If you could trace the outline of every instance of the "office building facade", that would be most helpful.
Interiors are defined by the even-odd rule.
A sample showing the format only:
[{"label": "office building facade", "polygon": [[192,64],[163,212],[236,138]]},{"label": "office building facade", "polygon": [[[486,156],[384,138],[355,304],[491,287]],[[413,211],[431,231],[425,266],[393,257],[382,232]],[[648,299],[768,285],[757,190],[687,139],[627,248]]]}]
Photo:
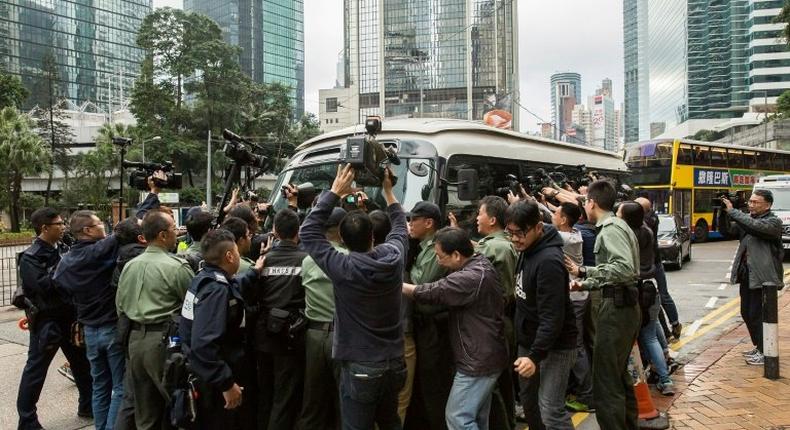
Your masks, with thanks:
[{"label": "office building facade", "polygon": [[[480,120],[491,110],[504,110],[513,116],[512,127],[518,128],[518,111],[516,104],[518,93],[517,26],[516,2],[507,0],[344,0],[344,77],[336,80],[352,90],[357,121],[362,121],[368,115],[382,115],[386,118],[426,117]],[[341,105],[349,105],[348,100],[340,100]]]},{"label": "office building facade", "polygon": [[125,105],[145,54],[136,44],[137,33],[143,19],[152,10],[151,0],[117,0],[100,2],[80,2],[57,0],[0,0],[0,68],[19,77],[31,94],[23,108],[27,109],[48,103],[48,87],[42,77],[45,57],[53,58],[59,81],[57,99],[64,98],[76,106],[89,105],[90,110],[111,112]]},{"label": "office building facade", "polygon": [[216,22],[222,30],[224,39],[227,43],[241,47],[241,52],[239,60],[242,70],[256,82],[263,83],[279,82],[290,86],[295,118],[301,117],[304,112],[304,21],[303,0],[184,0],[184,10],[204,14]]},{"label": "office building facade", "polygon": [[750,94],[749,105],[752,110],[759,112],[774,111],[777,98],[785,91],[790,90],[790,55],[783,32],[786,23],[774,23],[775,18],[781,11],[784,1],[780,0],[749,0],[748,5],[748,56],[749,90]]},{"label": "office building facade", "polygon": [[[558,140],[565,140],[567,129],[572,123],[572,119],[568,114],[572,115],[573,107],[578,104],[582,104],[581,91],[581,75],[574,72],[564,72],[553,74],[550,79],[551,91],[551,107],[552,121],[555,125],[554,138]],[[570,111],[566,108],[570,104]]]}]

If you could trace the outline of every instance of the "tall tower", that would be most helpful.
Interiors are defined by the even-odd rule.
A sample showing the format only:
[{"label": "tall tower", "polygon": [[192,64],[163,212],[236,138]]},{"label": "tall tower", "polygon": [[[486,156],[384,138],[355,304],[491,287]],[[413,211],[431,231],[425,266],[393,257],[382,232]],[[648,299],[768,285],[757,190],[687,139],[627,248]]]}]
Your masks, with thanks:
[{"label": "tall tower", "polygon": [[[573,72],[563,72],[553,74],[550,79],[551,85],[551,101],[552,123],[555,125],[554,130],[554,138],[558,140],[564,140],[566,131],[572,124],[572,113],[575,105],[582,104],[581,93],[581,74]],[[566,107],[570,104],[570,110]]]},{"label": "tall tower", "polygon": [[255,81],[261,83],[279,82],[290,86],[295,118],[300,118],[304,112],[304,21],[303,0],[184,0],[184,10],[201,13],[213,19],[221,28],[225,42],[241,47],[242,51],[239,60],[242,70]]}]

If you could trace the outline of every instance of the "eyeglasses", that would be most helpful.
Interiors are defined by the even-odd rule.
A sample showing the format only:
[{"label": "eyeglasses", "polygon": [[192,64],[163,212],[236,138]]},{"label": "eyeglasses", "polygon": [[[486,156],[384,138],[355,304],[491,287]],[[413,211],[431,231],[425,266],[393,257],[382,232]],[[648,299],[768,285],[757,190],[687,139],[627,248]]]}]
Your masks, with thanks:
[{"label": "eyeglasses", "polygon": [[520,229],[514,230],[508,228],[506,231],[511,237],[518,238],[525,238],[528,233],[529,232]]},{"label": "eyeglasses", "polygon": [[48,226],[55,225],[61,226],[65,225],[65,223],[64,221],[60,221],[58,222],[48,223],[44,224]]}]

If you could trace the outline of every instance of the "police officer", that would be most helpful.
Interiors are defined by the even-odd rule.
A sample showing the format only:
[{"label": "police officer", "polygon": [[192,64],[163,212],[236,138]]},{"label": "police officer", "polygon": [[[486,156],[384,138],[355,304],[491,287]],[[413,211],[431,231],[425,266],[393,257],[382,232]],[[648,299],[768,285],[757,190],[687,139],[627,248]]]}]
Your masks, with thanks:
[{"label": "police officer", "polygon": [[[409,348],[411,333],[416,347],[416,369],[401,393],[410,392],[412,387],[408,382],[413,378],[413,393],[409,408],[409,427],[427,427],[433,429],[446,429],[445,416],[445,408],[454,376],[453,361],[448,332],[448,309],[442,305],[428,305],[418,303],[414,305],[412,323],[404,326],[405,336],[406,362],[409,362]],[[410,237],[419,241],[419,252],[409,274],[410,284],[424,284],[436,281],[445,276],[446,270],[438,264],[434,247],[434,237],[441,225],[442,218],[440,208],[434,203],[423,201],[417,203],[408,215],[408,224]],[[403,409],[403,395],[399,400],[399,414]]]},{"label": "police officer", "polygon": [[299,217],[292,209],[284,208],[274,216],[273,232],[279,243],[266,254],[266,266],[261,274],[261,280],[248,292],[244,290],[244,297],[254,301],[260,312],[256,325],[255,337],[258,365],[258,383],[260,390],[259,426],[273,430],[294,428],[301,407],[304,376],[304,325],[299,333],[291,325],[300,318],[305,306],[301,274],[302,263],[307,254],[298,248]]},{"label": "police officer", "polygon": [[236,245],[241,256],[240,265],[238,273],[243,273],[254,265],[254,261],[247,257],[250,250],[252,235],[247,224],[244,220],[234,217],[228,217],[223,222],[221,227],[231,232],[234,236]]},{"label": "police officer", "polygon": [[151,211],[144,216],[142,227],[143,235],[148,244],[146,251],[127,263],[120,277],[116,299],[119,314],[125,314],[131,321],[131,332],[129,336],[129,359],[127,365],[130,376],[135,402],[135,420],[138,429],[160,429],[163,425],[165,410],[169,396],[161,383],[166,352],[162,345],[163,332],[167,329],[173,315],[180,310],[186,292],[194,275],[186,260],[169,253],[176,245],[176,227],[172,216],[160,211]]},{"label": "police officer", "polygon": [[571,274],[584,280],[570,282],[573,291],[601,289],[602,293],[602,302],[595,317],[597,322],[593,355],[593,397],[597,406],[596,417],[601,429],[637,429],[638,411],[633,386],[633,380],[627,369],[628,358],[641,326],[641,317],[638,300],[638,290],[636,284],[638,278],[639,262],[638,242],[633,232],[626,222],[611,213],[617,197],[613,184],[600,180],[590,184],[584,205],[589,221],[595,222],[599,232],[596,239],[596,266],[579,266],[566,259],[566,266]]},{"label": "police officer", "polygon": [[71,344],[70,339],[70,326],[76,319],[76,310],[68,299],[62,296],[51,277],[63,254],[69,249],[61,242],[65,229],[65,222],[55,209],[46,207],[36,210],[31,217],[31,222],[38,235],[30,247],[23,252],[20,259],[19,268],[24,295],[35,308],[27,308],[30,339],[26,365],[22,373],[17,400],[17,410],[19,414],[18,429],[41,429],[36,410],[36,405],[43,387],[49,365],[60,347],[69,362],[79,391],[78,416],[92,418],[91,400],[92,396],[90,370],[85,351]]},{"label": "police officer", "polygon": [[214,219],[213,214],[200,210],[187,217],[186,224],[187,232],[192,239],[192,242],[189,246],[183,253],[178,254],[187,260],[193,271],[197,273],[200,269],[200,262],[202,261],[201,244],[202,237],[211,229]]},{"label": "police officer", "polygon": [[256,265],[239,276],[235,276],[240,266],[240,256],[233,233],[221,227],[202,236],[201,247],[204,263],[203,270],[192,280],[182,307],[179,331],[190,368],[198,378],[198,396],[196,422],[198,429],[242,429],[241,416],[237,412],[242,403],[242,390],[245,385],[243,377],[244,351],[244,306],[239,285],[256,281],[262,268],[265,257],[260,257]]}]

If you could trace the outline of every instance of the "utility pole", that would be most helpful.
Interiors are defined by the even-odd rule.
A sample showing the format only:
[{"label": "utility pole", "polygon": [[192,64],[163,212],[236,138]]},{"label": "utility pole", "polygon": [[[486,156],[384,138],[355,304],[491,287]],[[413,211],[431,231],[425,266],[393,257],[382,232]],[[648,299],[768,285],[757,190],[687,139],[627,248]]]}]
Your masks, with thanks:
[{"label": "utility pole", "polygon": [[[207,167],[206,182],[207,180],[206,189],[206,203],[209,209],[212,207],[212,195],[211,182],[212,172],[211,168],[212,164],[211,136],[211,130],[208,130],[207,149]],[[220,207],[220,211],[224,210]]]},{"label": "utility pole", "polygon": [[768,148],[767,132],[768,122],[768,113],[767,94],[767,90],[764,90],[764,106],[765,112],[764,125],[764,148]]}]

